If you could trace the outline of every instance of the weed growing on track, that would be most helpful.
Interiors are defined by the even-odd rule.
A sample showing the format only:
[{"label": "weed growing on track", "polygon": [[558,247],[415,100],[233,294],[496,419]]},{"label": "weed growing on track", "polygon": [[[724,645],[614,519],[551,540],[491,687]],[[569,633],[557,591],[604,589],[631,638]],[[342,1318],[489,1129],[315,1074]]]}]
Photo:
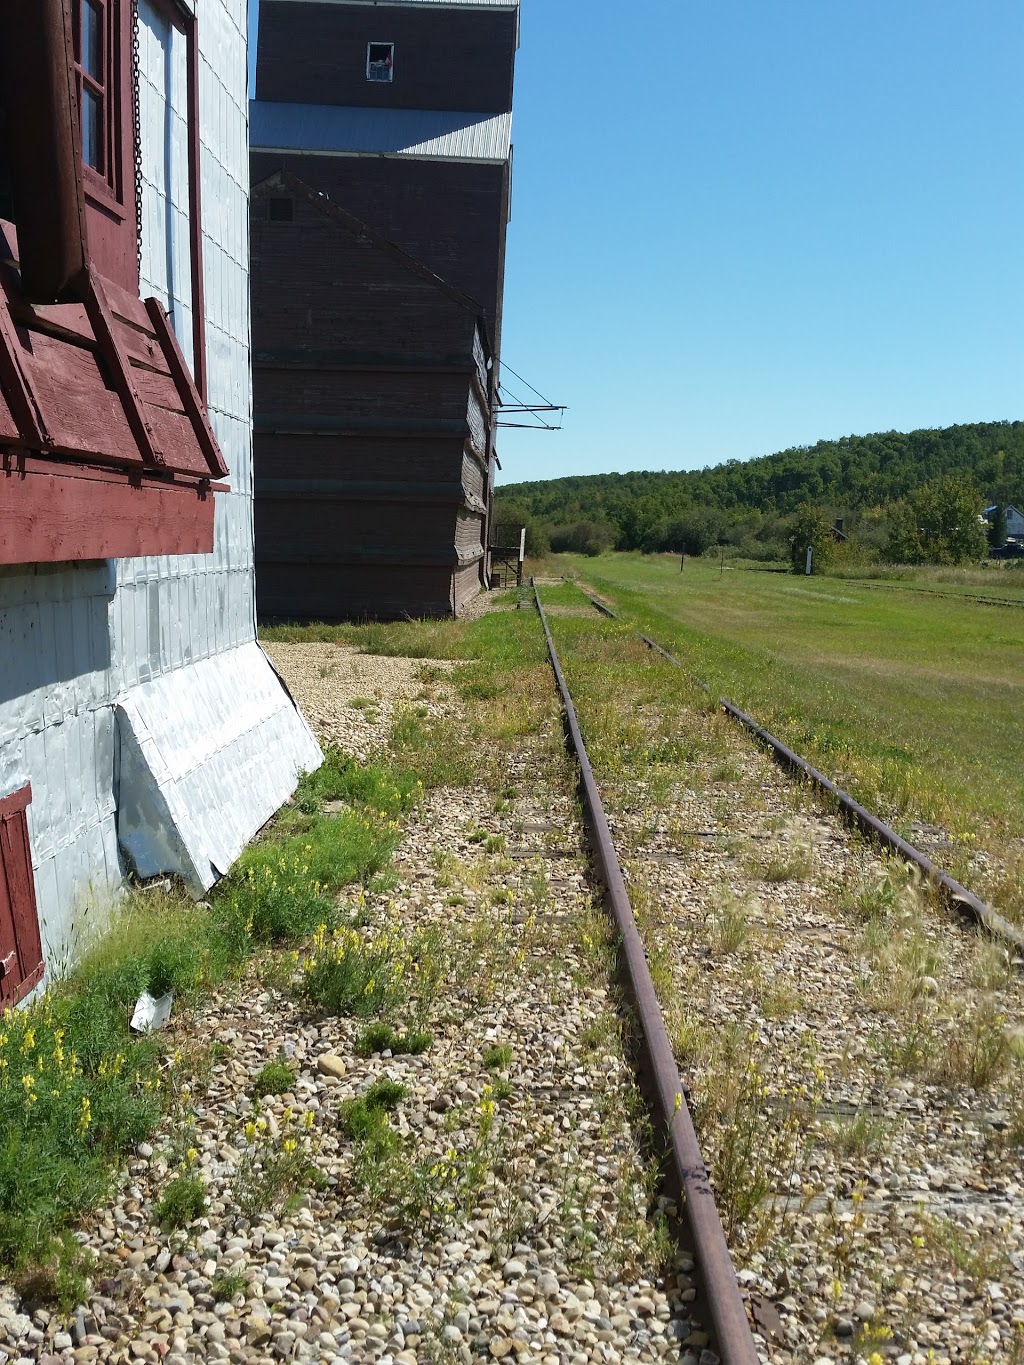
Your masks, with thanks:
[{"label": "weed growing on track", "polygon": [[412,978],[417,965],[416,948],[399,933],[386,927],[359,931],[344,926],[329,934],[325,926],[320,926],[314,935],[302,969],[301,993],[310,1004],[328,1013],[364,1018],[381,1015],[390,1016],[406,1003]]},{"label": "weed growing on track", "polygon": [[722,891],[719,906],[712,919],[710,929],[710,943],[712,952],[717,956],[737,954],[748,940],[750,930],[751,906],[744,900],[727,891]]},{"label": "weed growing on track", "polygon": [[394,1056],[405,1055],[420,1055],[428,1050],[433,1042],[432,1035],[422,1030],[411,1030],[399,1034],[390,1024],[379,1022],[368,1025],[356,1038],[354,1049],[358,1056],[367,1057],[389,1050]]},{"label": "weed growing on track", "polygon": [[230,1303],[240,1295],[244,1295],[248,1282],[244,1274],[237,1272],[218,1272],[214,1277],[211,1283],[210,1292],[216,1303]]},{"label": "weed growing on track", "polygon": [[191,1169],[195,1157],[191,1153],[186,1160],[186,1169],[171,1180],[153,1207],[153,1217],[165,1232],[184,1228],[204,1214],[207,1205],[205,1180]]}]

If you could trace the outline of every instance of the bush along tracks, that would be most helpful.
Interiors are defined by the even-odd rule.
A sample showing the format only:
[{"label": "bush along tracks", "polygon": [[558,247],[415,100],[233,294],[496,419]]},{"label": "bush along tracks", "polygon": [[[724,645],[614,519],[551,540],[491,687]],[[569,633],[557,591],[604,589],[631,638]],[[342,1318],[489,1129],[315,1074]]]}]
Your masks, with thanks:
[{"label": "bush along tracks", "polygon": [[[292,668],[286,642],[275,645],[275,658],[300,702],[360,647],[360,687],[376,710],[381,741],[359,763],[335,749],[204,910],[169,893],[134,893],[120,910],[114,933],[41,1003],[4,1020],[5,1161],[0,1186],[5,1278],[0,1343],[10,1359],[699,1361],[707,1345],[692,1261],[672,1241],[610,983],[615,954],[604,913],[594,907],[559,717],[535,617],[499,612],[470,624],[349,631],[336,661],[310,663],[300,641]],[[174,988],[172,1025],[151,1039],[132,1040],[124,1022],[139,990]],[[383,655],[379,691],[386,694],[389,661],[406,653],[418,658],[419,692],[399,702],[377,696],[365,664]]]},{"label": "bush along tracks", "polygon": [[1021,1168],[1024,1122],[1024,983],[1007,947],[960,925],[905,866],[884,859],[749,743],[678,670],[647,650],[627,626],[594,618],[551,622],[641,927],[652,972],[683,1074],[689,1082],[701,1142],[743,1283],[775,1304],[764,1324],[766,1351],[773,1361],[1019,1362],[1024,1356],[1024,1208]]}]

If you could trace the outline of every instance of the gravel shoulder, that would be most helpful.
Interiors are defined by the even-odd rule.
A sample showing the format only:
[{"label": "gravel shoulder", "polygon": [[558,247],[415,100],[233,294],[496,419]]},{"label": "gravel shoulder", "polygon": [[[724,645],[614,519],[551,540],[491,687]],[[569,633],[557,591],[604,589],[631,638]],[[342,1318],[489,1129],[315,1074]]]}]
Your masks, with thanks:
[{"label": "gravel shoulder", "polygon": [[[8,1291],[0,1298],[0,1340],[7,1360],[155,1362],[300,1360],[390,1362],[503,1360],[554,1365],[630,1360],[712,1365],[693,1263],[671,1246],[651,1164],[644,1111],[625,1059],[609,974],[612,955],[604,913],[595,909],[553,691],[537,684],[531,731],[495,761],[493,740],[479,732],[480,783],[431,792],[407,820],[390,879],[352,895],[363,935],[383,931],[432,945],[419,959],[442,967],[417,997],[433,1043],[419,1056],[360,1047],[367,1020],[311,1015],[293,991],[300,962],[285,953],[266,958],[234,988],[171,1022],[167,1062],[189,1074],[177,1116],[137,1149],[108,1206],[87,1220],[78,1237],[96,1258],[91,1294],[69,1323]],[[268,651],[322,738],[364,755],[383,750],[393,716],[404,704],[473,730],[448,662],[368,657],[338,647],[274,644]],[[346,1105],[378,1092],[390,1082],[390,1156],[377,1161],[346,1125]],[[175,1233],[161,1231],[155,1206],[182,1174],[202,1181],[208,1203],[202,1215]],[[294,1198],[266,1188],[265,1174],[287,1158],[306,1173]],[[256,1076],[277,1061],[292,1072],[284,1093],[253,1097]]]}]

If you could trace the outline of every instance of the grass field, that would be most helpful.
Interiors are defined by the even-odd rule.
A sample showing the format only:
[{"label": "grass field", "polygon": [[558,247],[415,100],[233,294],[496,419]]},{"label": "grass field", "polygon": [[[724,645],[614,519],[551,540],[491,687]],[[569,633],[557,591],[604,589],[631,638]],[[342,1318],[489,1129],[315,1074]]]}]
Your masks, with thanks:
[{"label": "grass field", "polygon": [[[969,598],[983,591],[982,585],[914,574],[903,591],[891,580],[884,591],[857,580],[745,571],[703,559],[689,560],[681,573],[678,557],[610,554],[596,558],[558,557],[548,562],[547,570],[575,576],[611,598],[635,622],[678,655],[719,694],[726,695],[906,833],[918,822],[942,827],[954,845],[939,852],[938,861],[1019,921],[1024,911],[1024,606],[990,606]],[[1013,596],[1017,575],[1001,571],[990,576],[999,596]]]}]

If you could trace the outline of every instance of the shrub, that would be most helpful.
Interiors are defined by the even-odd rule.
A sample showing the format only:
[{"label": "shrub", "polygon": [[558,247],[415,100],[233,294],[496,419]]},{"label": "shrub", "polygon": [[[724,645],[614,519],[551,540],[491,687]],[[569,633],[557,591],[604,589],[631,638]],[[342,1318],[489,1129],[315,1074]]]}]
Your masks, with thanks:
[{"label": "shrub", "polygon": [[358,1036],[355,1042],[355,1050],[358,1055],[364,1057],[389,1051],[394,1055],[419,1055],[426,1051],[433,1043],[433,1036],[423,1030],[410,1030],[402,1034],[398,1033],[387,1023],[374,1023],[367,1026]]},{"label": "shrub", "polygon": [[386,928],[360,933],[348,927],[330,933],[322,925],[314,936],[310,954],[304,966],[302,992],[310,1002],[331,1013],[364,1017],[392,1011],[405,1001],[414,958],[409,943],[398,933]]},{"label": "shrub", "polygon": [[261,1098],[267,1095],[278,1095],[290,1091],[296,1079],[295,1074],[280,1056],[279,1058],[263,1067],[255,1079],[252,1093],[255,1098]]},{"label": "shrub", "polygon": [[206,1208],[206,1185],[201,1176],[184,1171],[172,1180],[154,1206],[153,1213],[155,1219],[165,1231],[177,1230],[186,1226],[203,1215]]}]

